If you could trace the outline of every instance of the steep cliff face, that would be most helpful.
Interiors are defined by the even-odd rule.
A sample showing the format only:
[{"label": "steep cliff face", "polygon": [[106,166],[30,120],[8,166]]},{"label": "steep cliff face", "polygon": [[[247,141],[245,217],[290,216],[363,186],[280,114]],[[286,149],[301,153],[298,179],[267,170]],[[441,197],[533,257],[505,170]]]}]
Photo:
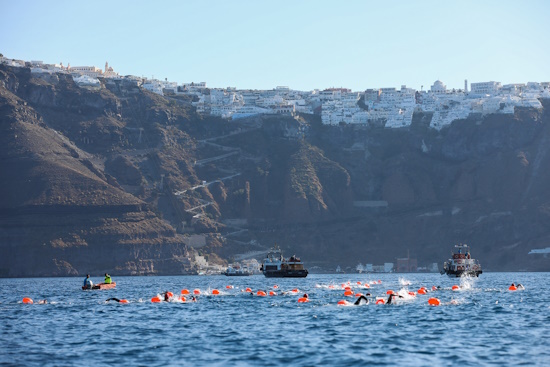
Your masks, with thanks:
[{"label": "steep cliff face", "polygon": [[431,114],[415,114],[411,128],[394,130],[373,126],[323,126],[317,116],[289,117],[264,117],[231,122],[196,115],[187,97],[175,96],[162,97],[145,91],[127,80],[102,80],[101,89],[79,88],[68,75],[33,75],[28,69],[0,66],[0,248],[0,276],[70,275],[108,271],[118,274],[177,274],[192,271],[189,249],[183,244],[192,235],[199,239],[197,250],[218,262],[248,252],[261,252],[275,243],[325,270],[367,263],[393,262],[408,253],[422,265],[444,261],[455,242],[467,242],[487,270],[550,270],[548,258],[527,255],[530,249],[548,247],[550,236],[550,154],[550,102],[542,99],[543,110],[517,109],[515,115],[474,115],[439,131],[429,129]]},{"label": "steep cliff face", "polygon": [[[49,84],[40,79],[32,78],[27,69],[13,71],[0,69],[0,167],[2,186],[0,193],[0,248],[3,255],[0,259],[0,276],[74,275],[89,272],[98,273],[108,271],[123,274],[183,273],[190,270],[187,248],[171,226],[152,212],[148,203],[123,189],[114,177],[103,171],[103,157],[91,154],[82,148],[92,144],[85,139],[80,139],[83,126],[102,129],[111,108],[116,108],[117,102],[113,96],[105,98],[100,93],[82,92],[66,79],[56,79],[56,84]],[[140,184],[142,179],[140,171],[127,160],[113,158],[110,165],[124,184]],[[90,151],[112,148],[122,143],[116,137],[123,135],[123,120],[108,124],[106,130],[92,136],[97,140],[107,139],[107,143],[101,142]]]},{"label": "steep cliff face", "polygon": [[[338,162],[349,172],[355,200],[388,202],[384,209],[362,209],[358,223],[365,223],[366,232],[352,226],[347,227],[347,240],[355,243],[354,252],[364,254],[365,262],[383,262],[406,256],[408,250],[420,263],[441,262],[455,243],[466,242],[473,246],[477,256],[487,268],[493,270],[548,269],[550,264],[544,258],[527,255],[532,248],[545,248],[550,232],[545,225],[547,218],[545,210],[550,199],[548,191],[544,188],[550,177],[547,170],[550,160],[548,144],[550,138],[548,106],[550,101],[543,100],[544,110],[518,109],[514,115],[473,116],[466,120],[455,121],[451,126],[438,132],[424,129],[420,126],[396,131],[348,126],[335,129],[332,135],[325,133],[317,136],[316,142],[328,155],[330,159]],[[346,257],[336,253],[340,263],[350,264]]]},{"label": "steep cliff face", "polygon": [[349,211],[351,204],[350,177],[347,171],[338,164],[326,158],[320,150],[306,143],[301,143],[299,149],[289,158],[289,172],[287,180],[284,201],[284,207],[285,211],[283,215],[288,221],[316,221],[338,217]]}]

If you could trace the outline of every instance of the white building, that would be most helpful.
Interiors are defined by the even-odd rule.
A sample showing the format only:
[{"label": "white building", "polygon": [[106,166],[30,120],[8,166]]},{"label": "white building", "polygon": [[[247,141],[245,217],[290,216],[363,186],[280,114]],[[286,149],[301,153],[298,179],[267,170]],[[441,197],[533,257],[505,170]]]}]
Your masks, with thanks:
[{"label": "white building", "polygon": [[96,78],[91,77],[87,75],[81,75],[77,77],[72,78],[77,85],[87,87],[100,87],[100,81]]},{"label": "white building", "polygon": [[102,76],[103,72],[101,69],[94,66],[75,66],[77,67],[67,66],[71,73],[72,72],[80,74],[89,76],[93,78],[98,78],[96,77]]},{"label": "white building", "polygon": [[142,84],[142,87],[147,90],[160,95],[164,95],[163,90],[163,86],[161,82],[157,80],[153,79],[154,80],[148,80]]},{"label": "white building", "polygon": [[470,87],[471,89],[471,94],[482,95],[487,95],[485,94],[493,95],[497,94],[502,87],[501,83],[499,82],[489,81],[491,82],[471,83]]},{"label": "white building", "polygon": [[436,80],[430,89],[431,92],[437,94],[445,94],[446,92],[446,85],[442,82],[440,80]]}]

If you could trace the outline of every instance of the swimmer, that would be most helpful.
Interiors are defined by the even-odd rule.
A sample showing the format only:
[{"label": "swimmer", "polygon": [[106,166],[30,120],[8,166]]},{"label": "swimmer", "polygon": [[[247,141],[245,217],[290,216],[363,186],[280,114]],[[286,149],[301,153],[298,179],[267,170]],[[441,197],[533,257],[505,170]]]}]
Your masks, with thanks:
[{"label": "swimmer", "polygon": [[392,294],[394,293],[390,294],[387,301],[386,302],[387,305],[391,304],[393,297],[404,298],[403,296],[396,294]]},{"label": "swimmer", "polygon": [[120,302],[121,300],[117,298],[110,298],[105,301],[106,302],[113,301]]},{"label": "swimmer", "polygon": [[518,283],[516,287],[517,287],[518,290],[523,290],[526,288],[520,283]]},{"label": "swimmer", "polygon": [[[354,304],[355,305],[368,305],[369,303],[369,301],[367,297],[363,295],[359,296],[361,297],[358,297]],[[370,295],[368,292],[367,295]]]},{"label": "swimmer", "polygon": [[47,299],[42,299],[44,300],[40,300],[39,299],[38,304],[48,304],[48,303]]}]

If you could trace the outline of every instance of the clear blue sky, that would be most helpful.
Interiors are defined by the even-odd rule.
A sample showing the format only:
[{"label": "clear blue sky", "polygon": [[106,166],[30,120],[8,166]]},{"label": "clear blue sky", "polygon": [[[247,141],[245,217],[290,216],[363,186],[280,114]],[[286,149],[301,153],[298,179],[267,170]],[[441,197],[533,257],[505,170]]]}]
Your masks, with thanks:
[{"label": "clear blue sky", "polygon": [[427,88],[438,78],[452,88],[462,88],[464,79],[473,82],[496,80],[505,83],[550,80],[550,1],[465,0],[461,1],[434,0],[424,1],[302,1],[292,0],[210,1],[206,0],[182,1],[56,1],[0,0],[0,50],[6,57],[55,63],[61,62],[75,66],[93,65],[103,68],[106,60],[120,74],[163,78],[180,83],[205,81],[210,87],[227,87],[269,89],[282,85],[301,90],[342,86],[357,90],[375,87],[398,87],[403,84],[418,89]]}]

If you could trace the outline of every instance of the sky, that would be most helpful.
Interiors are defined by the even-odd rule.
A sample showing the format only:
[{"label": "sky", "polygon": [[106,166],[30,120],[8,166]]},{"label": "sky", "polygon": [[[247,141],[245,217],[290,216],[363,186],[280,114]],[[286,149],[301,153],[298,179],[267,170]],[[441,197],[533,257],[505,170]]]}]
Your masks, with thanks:
[{"label": "sky", "polygon": [[370,88],[397,87],[403,86],[426,90],[438,78],[450,88],[463,88],[465,78],[468,82],[499,81],[503,84],[550,81],[550,0],[507,1],[480,0],[336,1],[309,0],[247,1],[234,0],[154,1],[127,0],[64,1],[0,0],[0,53],[9,58],[105,68],[105,61],[122,75],[133,75],[182,82],[206,82],[209,87],[236,87],[240,89],[271,89],[277,86],[286,86],[296,90],[307,90],[343,87],[358,91]]}]

